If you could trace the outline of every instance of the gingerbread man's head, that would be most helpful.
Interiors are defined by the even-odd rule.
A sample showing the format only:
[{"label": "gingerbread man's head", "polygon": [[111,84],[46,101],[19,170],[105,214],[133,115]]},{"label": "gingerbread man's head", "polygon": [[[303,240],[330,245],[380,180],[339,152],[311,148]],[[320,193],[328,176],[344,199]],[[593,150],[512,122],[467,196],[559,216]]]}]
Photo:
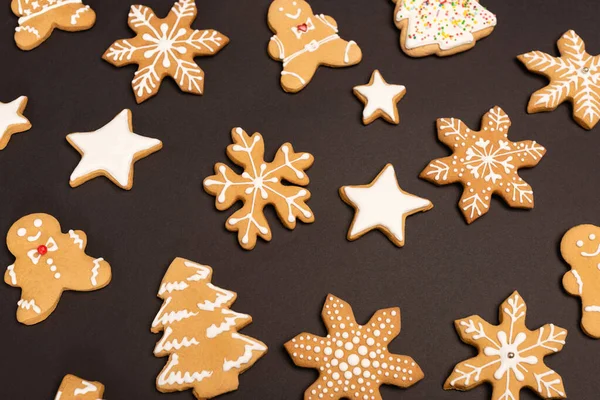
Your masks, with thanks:
[{"label": "gingerbread man's head", "polygon": [[38,213],[25,216],[13,224],[7,235],[7,245],[10,251],[16,258],[25,257],[35,248],[39,254],[44,255],[56,245],[52,239],[52,236],[60,232],[60,224],[55,218],[47,214]]},{"label": "gingerbread man's head", "polygon": [[279,32],[296,27],[305,23],[307,19],[313,15],[313,12],[309,4],[303,0],[274,0],[271,5],[268,12],[268,22],[273,31]]}]

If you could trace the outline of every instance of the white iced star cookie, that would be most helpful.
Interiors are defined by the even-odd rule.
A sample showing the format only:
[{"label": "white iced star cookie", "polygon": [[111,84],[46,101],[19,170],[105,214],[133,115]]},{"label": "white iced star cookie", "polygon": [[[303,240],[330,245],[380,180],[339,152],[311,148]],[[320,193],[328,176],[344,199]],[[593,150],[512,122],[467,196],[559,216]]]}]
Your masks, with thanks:
[{"label": "white iced star cookie", "polygon": [[365,105],[363,112],[363,122],[366,126],[381,116],[384,119],[389,123],[398,124],[400,120],[397,107],[397,103],[406,95],[406,88],[401,85],[388,84],[384,79],[378,70],[374,70],[369,83],[365,85],[355,86],[352,91]]},{"label": "white iced star cookie", "polygon": [[399,185],[392,164],[387,164],[375,179],[369,185],[349,186],[342,186],[339,191],[343,201],[355,208],[355,215],[347,236],[348,240],[355,240],[373,229],[380,229],[397,247],[403,247],[405,239],[405,221],[406,217],[413,214],[430,210],[434,206],[429,200],[412,195],[402,190]]},{"label": "white iced star cookie", "polygon": [[96,131],[70,134],[66,137],[67,141],[82,155],[82,159],[73,172],[70,178],[70,187],[76,187],[98,176],[105,176],[122,189],[131,190],[133,183],[133,163],[161,149],[163,143],[159,140],[138,135],[132,132],[131,111],[125,108],[113,120],[103,127]]},{"label": "white iced star cookie", "polygon": [[23,112],[27,104],[28,98],[25,96],[21,96],[9,103],[0,103],[0,150],[3,150],[7,145],[10,139],[13,134],[23,132],[28,130],[31,128],[31,124],[28,119],[23,116]]}]

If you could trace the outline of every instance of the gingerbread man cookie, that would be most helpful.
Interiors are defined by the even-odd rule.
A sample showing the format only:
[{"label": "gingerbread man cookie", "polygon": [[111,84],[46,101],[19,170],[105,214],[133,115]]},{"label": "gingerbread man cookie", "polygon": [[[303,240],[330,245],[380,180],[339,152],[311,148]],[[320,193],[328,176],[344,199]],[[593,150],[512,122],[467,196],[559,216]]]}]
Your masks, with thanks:
[{"label": "gingerbread man cookie", "polygon": [[104,387],[100,382],[92,382],[84,380],[76,376],[68,374],[64,377],[54,400],[99,400],[103,397]]},{"label": "gingerbread man cookie", "polygon": [[81,0],[12,0],[11,7],[14,14],[20,17],[18,21],[19,25],[15,30],[14,38],[18,47],[23,50],[31,50],[39,45],[47,39],[55,28],[66,31],[75,32],[90,29],[94,24],[96,19],[96,15],[89,5],[84,5]]},{"label": "gingerbread man cookie", "polygon": [[281,85],[286,92],[295,93],[303,89],[310,81],[320,65],[332,67],[344,67],[354,65],[360,62],[362,58],[362,51],[354,41],[346,41],[340,38],[336,21],[332,17],[321,14],[315,15],[307,2],[303,0],[274,0],[268,11],[268,24],[275,35],[271,37],[268,47],[268,53],[274,59],[283,62],[283,70],[281,74]]},{"label": "gingerbread man cookie", "polygon": [[577,226],[569,230],[563,237],[560,248],[562,256],[572,269],[564,275],[562,280],[565,290],[570,294],[581,298],[582,306],[582,313],[581,326],[585,333],[593,338],[600,339],[600,227],[590,224]]},{"label": "gingerbread man cookie", "polygon": [[22,289],[17,311],[17,321],[27,325],[32,325],[43,321],[54,311],[64,290],[91,291],[105,287],[111,280],[111,267],[103,258],[92,258],[85,253],[87,238],[84,232],[71,230],[62,234],[59,222],[52,216],[42,213],[25,216],[12,225],[7,235],[7,245],[9,250],[16,258],[15,262],[7,268],[4,279],[8,285]]}]

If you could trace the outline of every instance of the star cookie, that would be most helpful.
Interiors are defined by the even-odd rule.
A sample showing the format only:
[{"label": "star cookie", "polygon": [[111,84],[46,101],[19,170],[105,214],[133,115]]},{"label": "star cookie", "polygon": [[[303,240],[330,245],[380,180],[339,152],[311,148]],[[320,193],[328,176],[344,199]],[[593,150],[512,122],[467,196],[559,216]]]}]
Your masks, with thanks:
[{"label": "star cookie", "polygon": [[[243,207],[233,213],[226,223],[226,228],[231,231],[238,232],[238,242],[245,250],[251,250],[255,247],[258,237],[270,242],[272,234],[263,211],[267,205],[272,205],[284,226],[289,229],[295,229],[297,218],[306,223],[314,223],[314,216],[311,210],[306,204],[311,195],[309,191],[302,187],[308,185],[309,179],[305,172],[313,163],[314,159],[310,153],[295,153],[290,143],[282,144],[273,161],[269,163],[264,160],[264,141],[259,132],[249,136],[242,128],[234,128],[231,133],[233,144],[227,147],[227,154],[234,163],[245,169],[240,176],[225,164],[217,163],[214,168],[215,175],[205,178],[204,185],[206,192],[216,197],[215,206],[220,211],[227,210],[238,201],[243,201]],[[285,180],[292,185],[284,185]]]},{"label": "star cookie", "polygon": [[367,85],[355,86],[352,91],[365,105],[363,112],[363,124],[367,125],[380,117],[384,118],[388,123],[398,124],[400,120],[397,108],[397,104],[406,94],[405,86],[389,84],[385,81],[379,71],[375,70],[372,74],[370,81]]},{"label": "star cookie", "polygon": [[457,364],[444,385],[445,390],[452,390],[469,391],[487,381],[493,386],[492,400],[518,400],[521,388],[527,387],[536,392],[543,399],[562,399],[567,398],[561,376],[544,364],[544,357],[560,351],[564,346],[567,335],[567,330],[551,324],[547,324],[535,331],[530,331],[525,324],[527,310],[526,305],[516,290],[500,307],[499,317],[500,325],[491,325],[478,316],[473,316],[455,321],[455,328],[462,341],[477,348],[479,352],[478,356]]},{"label": "star cookie", "polygon": [[463,186],[463,194],[459,202],[459,208],[469,224],[488,212],[492,195],[496,194],[503,198],[510,207],[529,209],[534,207],[533,189],[518,176],[519,168],[528,168],[537,165],[546,152],[545,148],[533,141],[512,142],[508,138],[508,131],[512,122],[503,110],[496,106],[483,116],[480,131],[472,131],[460,120],[453,118],[442,118],[437,120],[438,139],[454,151],[451,156],[433,160],[421,173],[420,177],[437,185],[443,185],[460,182]]},{"label": "star cookie", "polygon": [[550,80],[550,84],[532,94],[527,109],[528,113],[534,113],[555,110],[562,102],[569,101],[573,103],[573,116],[576,122],[584,128],[590,130],[600,121],[600,55],[592,56],[585,51],[585,43],[573,30],[569,30],[558,40],[558,49],[561,57],[555,57],[539,51],[534,51],[517,56],[519,60],[524,64],[529,71],[545,76]]},{"label": "star cookie", "polygon": [[23,112],[27,104],[28,98],[25,96],[21,96],[9,103],[0,103],[0,150],[3,150],[7,145],[12,135],[18,133],[26,131],[31,128],[31,124],[28,119],[23,116]]},{"label": "star cookie", "polygon": [[98,400],[102,398],[104,390],[104,386],[99,382],[92,382],[86,381],[73,375],[66,375],[63,379],[56,395],[55,400]]},{"label": "star cookie", "polygon": [[285,347],[295,364],[300,367],[318,369],[320,376],[305,392],[304,400],[339,399],[362,400],[382,400],[379,389],[381,385],[393,385],[403,388],[408,388],[424,378],[424,374],[412,357],[390,353],[387,346],[401,332],[400,308],[393,308],[378,310],[366,325],[358,325],[350,305],[344,301],[330,294],[325,303],[321,315],[328,332],[326,338],[307,333],[303,333],[286,343]]},{"label": "star cookie", "polygon": [[138,135],[132,132],[131,111],[125,108],[113,120],[99,130],[91,132],[69,134],[65,139],[82,155],[82,159],[73,172],[70,178],[70,187],[76,187],[98,176],[104,176],[123,189],[130,190],[133,185],[133,163],[161,149],[163,143],[159,140]]},{"label": "star cookie", "polygon": [[387,164],[375,179],[369,185],[351,186],[342,186],[339,191],[342,200],[355,209],[355,215],[347,236],[348,240],[355,240],[370,231],[376,229],[382,231],[397,247],[403,247],[405,239],[405,223],[406,217],[416,213],[430,210],[434,206],[429,200],[418,197],[403,191],[398,184],[393,164]]},{"label": "star cookie", "polygon": [[128,18],[129,27],[138,35],[134,38],[118,40],[111,45],[103,55],[103,59],[118,67],[137,63],[139,67],[134,76],[132,87],[138,104],[157,94],[164,77],[171,76],[182,91],[199,95],[204,91],[204,71],[194,62],[194,57],[215,55],[229,42],[229,38],[214,30],[193,30],[190,26],[197,16],[197,8],[194,0],[178,0],[165,19],[158,18],[150,8],[142,5],[132,5]]}]

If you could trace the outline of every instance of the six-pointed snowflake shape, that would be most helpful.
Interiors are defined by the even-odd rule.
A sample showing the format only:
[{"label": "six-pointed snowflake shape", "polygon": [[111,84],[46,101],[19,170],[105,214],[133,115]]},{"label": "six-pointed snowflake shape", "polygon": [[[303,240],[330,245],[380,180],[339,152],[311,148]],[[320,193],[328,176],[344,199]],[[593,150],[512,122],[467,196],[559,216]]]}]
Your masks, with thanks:
[{"label": "six-pointed snowflake shape", "polygon": [[530,331],[525,324],[527,308],[525,303],[516,290],[500,307],[499,317],[500,325],[491,325],[478,316],[473,316],[455,321],[455,327],[462,341],[477,348],[479,352],[477,356],[460,363],[456,366],[444,385],[444,389],[469,390],[485,382],[489,382],[493,387],[492,400],[518,400],[520,390],[524,387],[528,387],[537,392],[540,397],[547,399],[561,399],[566,398],[564,386],[560,375],[545,365],[543,359],[547,355],[558,352],[563,348],[567,334],[566,330],[551,324],[547,324],[535,331]]},{"label": "six-pointed snowflake shape", "polygon": [[438,139],[453,150],[452,156],[433,160],[421,173],[420,177],[433,183],[439,185],[461,182],[464,188],[463,195],[459,202],[459,206],[467,222],[470,223],[488,212],[492,194],[496,194],[503,198],[511,207],[531,209],[534,205],[533,192],[531,187],[518,176],[518,169],[536,166],[546,152],[545,148],[533,141],[512,142],[507,138],[511,121],[502,109],[496,106],[483,116],[482,123],[482,131],[472,131],[460,120],[452,118],[437,119]]},{"label": "six-pointed snowflake shape", "polygon": [[283,180],[295,185],[306,186],[310,180],[304,171],[312,165],[314,158],[310,153],[295,153],[291,144],[287,142],[281,146],[272,163],[264,162],[264,140],[258,132],[249,137],[242,128],[233,128],[232,133],[233,144],[228,146],[227,154],[234,163],[245,169],[241,176],[222,163],[215,164],[215,175],[209,177],[204,180],[204,188],[210,194],[216,197],[216,208],[221,211],[228,209],[239,200],[245,204],[226,221],[226,228],[231,231],[237,231],[239,244],[246,250],[254,249],[258,236],[267,241],[271,240],[272,234],[263,211],[268,204],[273,206],[284,226],[289,229],[295,229],[297,218],[306,223],[312,223],[315,217],[306,202],[310,197],[310,192],[304,188],[290,185],[284,185]]},{"label": "six-pointed snowflake shape", "polygon": [[377,311],[366,325],[359,325],[356,321],[352,309],[348,303],[332,295],[328,295],[322,311],[322,318],[329,333],[325,338],[304,332],[285,344],[286,349],[297,366],[318,369],[320,376],[305,392],[304,400],[319,400],[323,399],[334,400],[345,398],[352,400],[381,400],[379,389],[382,384],[395,385],[402,388],[408,388],[421,380],[425,375],[413,359],[408,356],[391,354],[386,346],[400,333],[400,309],[396,307]]},{"label": "six-pointed snowflake shape", "polygon": [[182,91],[202,95],[204,86],[204,73],[194,61],[194,57],[213,55],[220,51],[230,40],[216,30],[194,30],[189,27],[198,13],[194,0],[179,0],[174,5],[166,18],[160,20],[148,6],[132,5],[128,18],[129,27],[138,34],[135,38],[119,40],[113,43],[103,55],[103,59],[118,67],[131,64],[138,64],[139,68],[135,74],[132,84],[137,103],[140,103],[157,94],[163,78],[168,75],[173,78]]},{"label": "six-pointed snowflake shape", "polygon": [[517,56],[519,60],[532,72],[546,76],[550,81],[549,85],[533,93],[529,102],[527,112],[532,113],[544,111],[552,111],[565,101],[571,101],[573,105],[573,116],[577,123],[586,129],[592,129],[600,119],[600,55],[592,56],[585,51],[585,42],[572,30],[568,30],[557,43],[561,57],[555,57],[539,51],[534,51]]}]

